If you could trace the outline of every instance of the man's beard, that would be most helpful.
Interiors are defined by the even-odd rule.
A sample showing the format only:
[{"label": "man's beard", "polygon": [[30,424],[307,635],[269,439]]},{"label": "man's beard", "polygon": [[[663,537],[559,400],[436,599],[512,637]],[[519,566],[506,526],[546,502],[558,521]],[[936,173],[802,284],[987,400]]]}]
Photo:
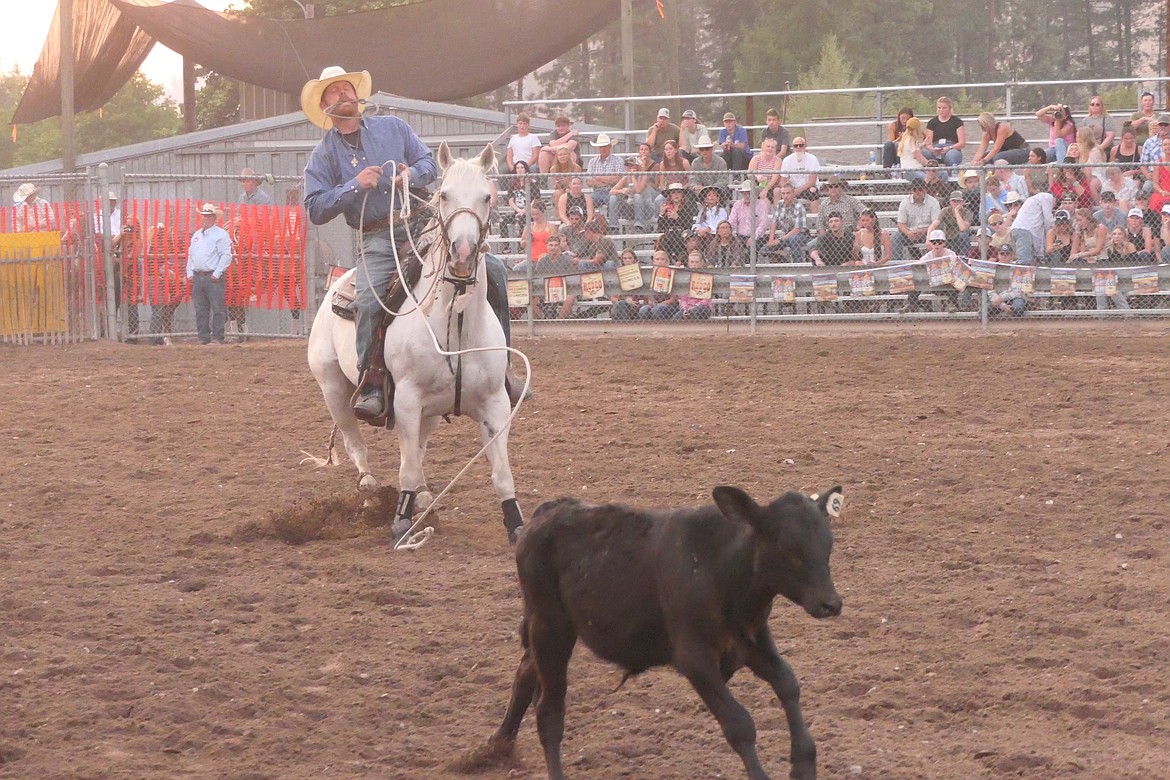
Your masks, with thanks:
[{"label": "man's beard", "polygon": [[337,102],[327,107],[325,113],[336,118],[357,118],[360,114],[360,108],[356,99],[346,99]]},{"label": "man's beard", "polygon": [[792,155],[796,163],[803,163],[806,154],[805,150],[801,149],[793,152]]}]

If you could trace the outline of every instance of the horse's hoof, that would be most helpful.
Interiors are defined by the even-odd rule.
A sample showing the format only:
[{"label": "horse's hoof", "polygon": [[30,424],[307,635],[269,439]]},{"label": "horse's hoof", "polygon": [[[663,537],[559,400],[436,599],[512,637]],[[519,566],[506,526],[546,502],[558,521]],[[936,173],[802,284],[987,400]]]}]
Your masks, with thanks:
[{"label": "horse's hoof", "polygon": [[407,533],[413,524],[411,519],[398,517],[393,521],[391,528],[391,534],[394,542],[400,541]]},{"label": "horse's hoof", "polygon": [[360,478],[358,485],[359,491],[376,491],[380,486],[376,478],[371,473],[365,473]]},{"label": "horse's hoof", "polygon": [[429,490],[423,489],[417,493],[415,500],[416,509],[424,510],[430,507],[434,502],[434,495]]}]

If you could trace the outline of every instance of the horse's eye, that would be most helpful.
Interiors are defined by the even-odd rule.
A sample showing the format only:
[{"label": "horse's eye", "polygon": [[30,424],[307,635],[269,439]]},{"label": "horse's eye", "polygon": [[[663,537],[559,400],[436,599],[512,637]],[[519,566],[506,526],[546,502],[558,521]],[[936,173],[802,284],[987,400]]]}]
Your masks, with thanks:
[{"label": "horse's eye", "polygon": [[483,198],[484,203],[486,204],[490,204],[491,200],[491,196],[486,194]]},{"label": "horse's eye", "polygon": [[444,192],[440,192],[440,200],[444,202],[448,201],[448,195]]}]

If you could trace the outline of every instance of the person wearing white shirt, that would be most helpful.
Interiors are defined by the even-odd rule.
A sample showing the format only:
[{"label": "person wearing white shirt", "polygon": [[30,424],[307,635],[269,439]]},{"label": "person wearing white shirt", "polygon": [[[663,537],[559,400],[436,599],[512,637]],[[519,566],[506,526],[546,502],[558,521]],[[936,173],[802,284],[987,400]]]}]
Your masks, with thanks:
[{"label": "person wearing white shirt", "polygon": [[1055,203],[1053,195],[1046,191],[1040,191],[1026,199],[1012,222],[1011,237],[1015,248],[1018,264],[1027,265],[1035,265],[1038,258],[1042,258],[1045,236],[1055,223],[1053,211]]},{"label": "person wearing white shirt", "polygon": [[516,132],[508,141],[506,153],[506,171],[513,171],[516,161],[525,161],[531,170],[537,167],[542,143],[537,135],[529,133],[530,119],[526,113],[521,113],[517,116],[516,125]]},{"label": "person wearing white shirt", "polygon": [[226,230],[218,226],[216,207],[206,202],[200,209],[201,227],[192,235],[188,252],[186,275],[192,291],[198,339],[203,344],[209,344],[213,340],[221,345],[225,339],[224,331],[226,316],[225,291],[225,274],[232,260],[231,240]]},{"label": "person wearing white shirt", "polygon": [[794,189],[797,199],[809,201],[809,213],[816,213],[819,195],[817,189],[817,177],[816,173],[819,169],[819,161],[816,156],[806,150],[807,145],[805,138],[797,136],[792,141],[792,153],[783,159],[780,167],[782,183],[786,182]]}]

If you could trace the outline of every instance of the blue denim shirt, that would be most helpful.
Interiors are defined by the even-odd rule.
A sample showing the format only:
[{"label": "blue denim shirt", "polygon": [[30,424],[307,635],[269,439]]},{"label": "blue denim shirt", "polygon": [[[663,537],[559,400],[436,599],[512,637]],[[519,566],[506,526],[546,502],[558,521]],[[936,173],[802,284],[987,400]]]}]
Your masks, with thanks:
[{"label": "blue denim shirt", "polygon": [[[362,211],[364,191],[357,184],[356,175],[367,166],[405,163],[410,169],[411,185],[426,186],[437,178],[437,166],[431,153],[405,121],[395,116],[377,116],[361,119],[361,149],[356,152],[346,143],[336,128],[330,129],[314,150],[305,169],[305,204],[310,220],[315,224],[325,224],[341,213],[351,227],[358,229],[361,219],[366,225],[389,216],[392,173],[388,167],[377,188],[368,191],[363,218]],[[395,195],[396,207],[400,202],[400,193]]]}]

